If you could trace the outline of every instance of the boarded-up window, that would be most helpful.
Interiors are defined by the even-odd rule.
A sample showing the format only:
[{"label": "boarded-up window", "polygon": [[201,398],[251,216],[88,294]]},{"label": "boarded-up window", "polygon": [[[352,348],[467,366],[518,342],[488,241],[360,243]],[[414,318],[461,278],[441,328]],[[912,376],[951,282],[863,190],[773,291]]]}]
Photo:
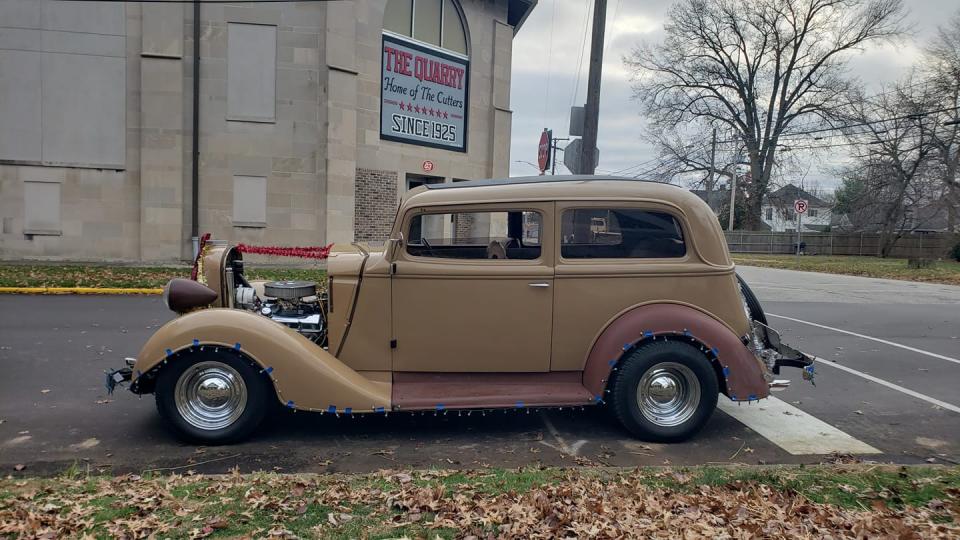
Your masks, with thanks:
[{"label": "boarded-up window", "polygon": [[41,161],[41,93],[39,92],[41,77],[40,53],[24,51],[0,50],[0,118],[0,159],[35,161]]},{"label": "boarded-up window", "polygon": [[24,228],[24,234],[40,234],[59,235],[61,231],[61,183],[28,181],[24,185],[24,211],[25,215]]},{"label": "boarded-up window", "polygon": [[227,68],[228,90],[227,116],[229,120],[271,122],[275,121],[277,26],[249,24],[229,23],[228,28],[228,64]]},{"label": "boarded-up window", "polygon": [[114,166],[123,166],[125,159],[125,59],[84,55],[47,55],[43,60],[43,103],[42,107],[43,157],[44,162]]},{"label": "boarded-up window", "polygon": [[266,227],[266,178],[251,176],[234,176],[233,205],[233,224],[237,226]]},{"label": "boarded-up window", "polygon": [[126,42],[125,6],[121,3],[93,2],[80,3],[0,0],[0,160],[121,169],[125,166]]}]

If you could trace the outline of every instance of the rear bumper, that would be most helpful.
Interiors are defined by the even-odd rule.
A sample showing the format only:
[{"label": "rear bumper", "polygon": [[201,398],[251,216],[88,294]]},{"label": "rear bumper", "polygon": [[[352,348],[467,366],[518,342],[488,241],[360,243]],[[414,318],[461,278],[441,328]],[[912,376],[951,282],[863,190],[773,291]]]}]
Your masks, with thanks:
[{"label": "rear bumper", "polygon": [[[813,382],[815,371],[814,363],[815,358],[782,342],[779,333],[771,328],[761,323],[754,321],[755,329],[762,344],[762,350],[758,351],[758,355],[764,362],[773,375],[780,375],[782,367],[798,368],[802,369],[802,379]],[[771,383],[771,387],[784,388],[790,381],[776,380]]]}]

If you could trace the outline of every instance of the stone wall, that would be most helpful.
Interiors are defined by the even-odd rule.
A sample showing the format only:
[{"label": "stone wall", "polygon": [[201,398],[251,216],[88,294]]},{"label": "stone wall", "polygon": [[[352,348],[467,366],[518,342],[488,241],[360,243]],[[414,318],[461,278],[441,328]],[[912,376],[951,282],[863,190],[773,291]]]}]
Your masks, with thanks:
[{"label": "stone wall", "polygon": [[398,176],[396,171],[388,171],[358,168],[355,177],[355,188],[354,234],[357,241],[382,241],[388,238],[396,214],[397,204]]},{"label": "stone wall", "polygon": [[[381,140],[378,132],[383,11],[387,0],[253,4],[202,4],[200,23],[201,41],[193,44],[193,11],[189,5],[136,3],[78,6],[52,0],[0,0],[0,26],[14,29],[0,47],[54,54],[109,56],[123,64],[124,99],[108,110],[110,117],[123,115],[123,144],[114,160],[67,160],[0,156],[0,259],[101,260],[169,262],[191,258],[193,49],[198,45],[202,59],[200,81],[199,231],[227,241],[277,245],[311,245],[387,238],[407,175],[423,173],[426,159],[433,163],[431,174],[446,181],[506,176],[509,164],[510,115],[509,92],[512,27],[507,24],[509,0],[461,0],[470,56],[469,113],[466,153]],[[274,115],[261,118],[229,117],[230,57],[229,29],[232,23],[276,27]],[[26,226],[25,199],[36,200],[40,182],[59,186],[59,227],[44,231]],[[56,130],[82,149],[100,132],[95,123],[80,123],[81,135]],[[245,220],[234,193],[251,193],[239,197],[240,202],[263,200],[263,219]],[[72,36],[62,52],[57,41],[33,39],[32,35],[52,31]],[[22,88],[32,62],[21,62],[8,70]],[[266,195],[256,191],[237,177],[264,179]],[[0,107],[0,121],[12,125],[20,112]],[[57,193],[53,188],[40,190],[53,202]],[[243,63],[232,66],[233,75],[245,72]],[[111,20],[109,30],[98,29]],[[0,64],[12,66],[5,56]]]}]

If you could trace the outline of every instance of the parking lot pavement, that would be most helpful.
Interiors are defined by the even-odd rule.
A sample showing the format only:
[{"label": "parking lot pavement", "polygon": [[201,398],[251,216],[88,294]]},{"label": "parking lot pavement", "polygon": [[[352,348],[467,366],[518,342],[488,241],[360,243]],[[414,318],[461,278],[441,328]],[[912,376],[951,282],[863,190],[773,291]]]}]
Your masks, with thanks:
[{"label": "parking lot pavement", "polygon": [[390,414],[387,418],[335,418],[287,411],[270,417],[265,427],[252,441],[228,447],[200,448],[176,442],[159,421],[151,395],[140,399],[125,391],[106,397],[103,387],[103,370],[121,365],[123,356],[134,356],[150,334],[171,317],[157,297],[104,297],[0,296],[0,472],[11,472],[17,463],[27,466],[23,473],[50,474],[72,465],[122,472],[161,468],[220,473],[238,465],[242,470],[323,471],[363,471],[389,467],[463,467],[584,464],[639,465],[725,463],[794,463],[822,461],[833,450],[876,461],[957,463],[960,459],[960,399],[955,387],[960,380],[960,309],[960,288],[744,267],[740,269],[787,340],[822,359],[815,387],[799,381],[799,373],[784,372],[795,384],[772,399],[751,405],[723,404],[700,435],[684,444],[660,445],[630,439],[602,409],[471,413]]}]

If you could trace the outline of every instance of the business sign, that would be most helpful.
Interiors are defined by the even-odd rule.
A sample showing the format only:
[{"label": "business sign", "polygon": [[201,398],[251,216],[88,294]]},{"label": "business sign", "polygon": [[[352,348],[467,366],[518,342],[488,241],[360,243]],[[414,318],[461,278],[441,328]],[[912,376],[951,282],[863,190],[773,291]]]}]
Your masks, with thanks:
[{"label": "business sign", "polygon": [[466,152],[467,109],[467,96],[469,65],[467,60],[391,35],[383,34],[381,78],[381,139]]}]

